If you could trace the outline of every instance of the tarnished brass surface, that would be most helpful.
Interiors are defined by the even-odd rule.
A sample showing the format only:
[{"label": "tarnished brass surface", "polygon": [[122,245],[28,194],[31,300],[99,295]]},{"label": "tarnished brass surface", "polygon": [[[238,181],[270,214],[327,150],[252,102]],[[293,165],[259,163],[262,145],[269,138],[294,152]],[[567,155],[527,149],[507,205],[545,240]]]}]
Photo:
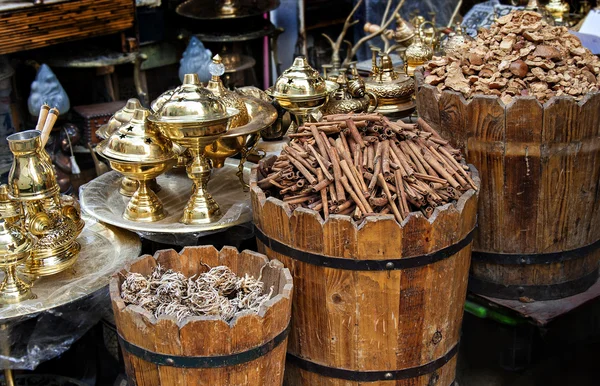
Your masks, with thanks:
[{"label": "tarnished brass surface", "polygon": [[[119,185],[119,175],[115,172],[109,172],[91,181],[80,189],[80,198],[83,211],[103,222],[126,229],[139,232],[181,234],[214,231],[251,221],[252,217],[249,193],[242,191],[235,173],[239,160],[227,159],[223,168],[213,170],[213,177],[209,184],[210,191],[219,203],[223,215],[218,220],[211,223],[199,224],[183,224],[179,221],[192,187],[192,181],[183,173],[175,171],[161,175],[157,179],[158,183],[162,186],[162,190],[157,194],[161,200],[168,215],[163,219],[155,222],[145,223],[130,221],[123,218],[122,214],[127,204],[128,200],[116,191]],[[244,178],[249,179],[251,163],[244,166]]]},{"label": "tarnished brass surface", "polygon": [[[35,281],[33,291],[37,298],[32,300],[26,300],[16,304],[2,306],[0,314],[0,323],[8,322],[15,318],[38,313],[76,301],[93,293],[107,285],[111,275],[127,264],[131,263],[137,259],[141,251],[141,244],[138,235],[122,229],[103,224],[90,217],[84,217],[86,225],[77,240],[81,247],[79,258],[71,269],[66,270],[51,277],[42,277]],[[111,172],[107,174],[117,174]]]}]

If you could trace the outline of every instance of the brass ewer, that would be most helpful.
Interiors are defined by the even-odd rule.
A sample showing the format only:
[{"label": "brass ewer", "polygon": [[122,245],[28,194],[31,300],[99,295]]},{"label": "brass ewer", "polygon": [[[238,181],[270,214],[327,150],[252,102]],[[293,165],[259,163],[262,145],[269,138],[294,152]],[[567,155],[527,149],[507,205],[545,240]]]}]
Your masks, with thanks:
[{"label": "brass ewer", "polygon": [[130,122],[122,126],[107,140],[98,145],[97,151],[110,161],[111,168],[136,182],[137,188],[127,205],[123,216],[126,220],[145,222],[158,221],[166,216],[162,203],[156,194],[149,187],[149,181],[172,168],[177,161],[177,156],[183,151],[170,140],[162,135],[156,127],[148,122],[149,110],[141,107],[136,109]]},{"label": "brass ewer", "polygon": [[407,75],[410,77],[414,76],[415,69],[420,66],[424,64],[428,61],[432,59],[433,55],[433,50],[428,44],[424,43],[421,37],[421,33],[419,29],[414,37],[413,43],[406,49],[405,54],[405,66]]},{"label": "brass ewer", "polygon": [[403,73],[396,72],[393,67],[392,61],[388,54],[382,54],[380,57],[380,63],[376,63],[371,76],[365,79],[365,87],[367,92],[371,92],[377,97],[378,103],[375,111],[382,114],[397,117],[402,117],[410,115],[415,110],[415,103],[412,98],[415,92],[415,88],[413,79]]},{"label": "brass ewer", "polygon": [[218,204],[207,191],[207,187],[211,172],[211,167],[205,154],[205,148],[216,141],[227,132],[233,118],[239,113],[238,109],[226,106],[208,90],[201,85],[197,74],[186,74],[182,85],[177,88],[171,98],[153,115],[149,116],[149,121],[156,125],[164,135],[190,151],[192,159],[186,166],[187,175],[194,183],[191,197],[184,209],[184,214],[180,221],[186,224],[198,224],[209,223],[219,218],[221,214]]},{"label": "brass ewer", "polygon": [[213,143],[205,147],[205,154],[210,160],[213,168],[223,168],[226,159],[240,153],[241,158],[238,167],[237,175],[244,190],[250,189],[243,178],[243,168],[248,156],[257,144],[263,129],[271,125],[277,117],[277,112],[271,104],[264,101],[227,90],[219,77],[226,71],[218,54],[213,59],[213,63],[208,67],[212,76],[206,87],[228,107],[237,109],[241,112],[232,119],[230,127],[227,133],[222,136]]},{"label": "brass ewer", "polygon": [[296,57],[291,67],[284,71],[278,79],[273,87],[266,90],[267,94],[276,99],[282,107],[290,112],[295,118],[295,127],[289,130],[294,131],[305,123],[310,121],[310,114],[320,109],[327,101],[329,97],[338,87],[337,83],[323,79],[319,73],[312,67],[308,63],[305,57]]},{"label": "brass ewer", "polygon": [[61,197],[53,168],[48,155],[43,148],[40,131],[32,130],[17,133],[7,137],[10,149],[14,155],[14,160],[8,178],[8,195],[10,200],[14,200],[20,204],[21,227],[36,238],[31,255],[31,259],[27,260],[24,271],[30,274],[38,276],[51,275],[60,272],[74,264],[81,248],[76,239],[83,229],[84,223],[80,216],[80,210],[72,204],[64,203]]},{"label": "brass ewer", "polygon": [[0,307],[3,305],[16,303],[37,297],[31,292],[31,284],[22,280],[17,276],[16,267],[22,264],[30,257],[33,245],[33,241],[31,237],[17,227],[9,224],[5,219],[0,218],[0,267],[4,272],[4,279],[0,286]]}]

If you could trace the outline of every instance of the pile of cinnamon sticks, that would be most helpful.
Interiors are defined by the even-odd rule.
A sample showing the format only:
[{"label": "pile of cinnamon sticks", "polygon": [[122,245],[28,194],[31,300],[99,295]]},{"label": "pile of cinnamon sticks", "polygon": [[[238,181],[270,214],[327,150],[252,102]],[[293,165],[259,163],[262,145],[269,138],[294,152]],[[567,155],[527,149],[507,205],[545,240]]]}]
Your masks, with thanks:
[{"label": "pile of cinnamon sticks", "polygon": [[289,135],[294,138],[283,150],[280,156],[263,160],[259,165],[258,186],[269,195],[282,199],[292,210],[301,206],[321,212],[326,220],[330,214],[350,215],[357,221],[371,215],[392,213],[399,223],[412,211],[420,211],[429,218],[436,207],[458,199],[462,193],[470,189],[477,189],[469,170],[462,160],[460,151],[452,147],[421,118],[414,124],[408,124],[401,121],[394,122],[379,114],[337,114],[326,116],[322,122],[308,124],[299,128],[297,133]]}]

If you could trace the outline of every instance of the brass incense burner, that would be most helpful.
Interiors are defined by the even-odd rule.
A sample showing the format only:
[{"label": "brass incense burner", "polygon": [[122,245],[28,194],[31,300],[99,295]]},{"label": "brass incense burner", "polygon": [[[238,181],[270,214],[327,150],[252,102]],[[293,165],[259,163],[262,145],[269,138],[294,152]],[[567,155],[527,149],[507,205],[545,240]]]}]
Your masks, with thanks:
[{"label": "brass incense burner", "polygon": [[[6,189],[8,196],[1,197],[3,211],[13,211],[16,205],[6,202],[11,200],[20,206],[18,226],[36,238],[31,253],[31,258],[27,260],[24,271],[35,276],[51,275],[60,272],[74,264],[81,248],[76,239],[85,225],[80,216],[80,210],[74,199],[61,199],[55,173],[49,158],[43,147],[42,132],[35,130],[16,133],[7,137],[10,150],[15,156],[8,178],[8,185]],[[44,133],[49,132],[54,122],[44,127]],[[3,187],[0,191],[5,191]]]},{"label": "brass incense burner", "polygon": [[177,157],[183,151],[178,146],[174,145],[172,141],[162,135],[156,127],[148,122],[149,110],[141,107],[136,109],[130,122],[122,126],[105,141],[98,145],[97,151],[109,161],[112,168],[126,177],[136,182],[137,188],[126,207],[123,217],[132,221],[152,222],[164,218],[166,214],[158,197],[148,186],[149,181],[172,168],[177,161]]},{"label": "brass incense burner", "polygon": [[188,224],[196,224],[209,223],[220,217],[221,213],[217,203],[207,191],[207,187],[211,172],[211,167],[205,154],[206,146],[211,145],[227,132],[234,117],[238,114],[239,110],[226,106],[208,90],[201,85],[197,74],[186,74],[182,85],[177,88],[169,100],[153,115],[149,116],[149,121],[156,125],[164,135],[190,151],[193,160],[186,165],[187,176],[194,182],[191,198],[185,208],[181,222]]},{"label": "brass incense burner", "polygon": [[142,106],[139,100],[135,98],[132,98],[127,101],[125,106],[116,112],[109,120],[106,124],[101,126],[96,132],[97,137],[104,140],[109,138],[120,126],[127,123],[131,120],[134,111]]},{"label": "brass incense burner", "polygon": [[323,114],[337,114],[371,112],[377,108],[378,104],[378,98],[374,93],[365,89],[365,83],[356,70],[356,66],[352,69],[353,79],[349,80],[344,71],[337,77],[336,81],[339,87],[333,94],[323,108]]},{"label": "brass incense burner", "polygon": [[325,104],[332,93],[338,89],[338,84],[334,82],[323,79],[317,71],[309,65],[305,57],[296,57],[291,67],[284,71],[282,75],[278,78],[274,86],[266,90],[267,94],[276,99],[280,105],[294,116],[296,127],[290,130],[294,131],[305,123],[310,121],[310,114],[318,110]]},{"label": "brass incense burner", "polygon": [[392,61],[387,53],[380,56],[380,64],[376,60],[372,71],[372,75],[365,80],[365,88],[367,92],[371,92],[377,97],[378,103],[377,107],[374,111],[382,114],[402,117],[410,115],[415,110],[415,103],[413,99],[415,88],[413,79],[405,74],[396,72],[393,67]]}]

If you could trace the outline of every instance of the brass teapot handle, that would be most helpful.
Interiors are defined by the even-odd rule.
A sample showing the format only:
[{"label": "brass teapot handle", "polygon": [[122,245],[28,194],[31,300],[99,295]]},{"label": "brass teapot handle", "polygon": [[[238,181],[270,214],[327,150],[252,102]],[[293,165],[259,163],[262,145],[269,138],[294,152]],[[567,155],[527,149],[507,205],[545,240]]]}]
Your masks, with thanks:
[{"label": "brass teapot handle", "polygon": [[369,106],[367,110],[367,113],[372,113],[377,109],[378,105],[378,99],[376,95],[372,92],[370,91],[366,91],[365,94],[369,96],[372,101],[374,101],[374,104],[369,103]]}]

